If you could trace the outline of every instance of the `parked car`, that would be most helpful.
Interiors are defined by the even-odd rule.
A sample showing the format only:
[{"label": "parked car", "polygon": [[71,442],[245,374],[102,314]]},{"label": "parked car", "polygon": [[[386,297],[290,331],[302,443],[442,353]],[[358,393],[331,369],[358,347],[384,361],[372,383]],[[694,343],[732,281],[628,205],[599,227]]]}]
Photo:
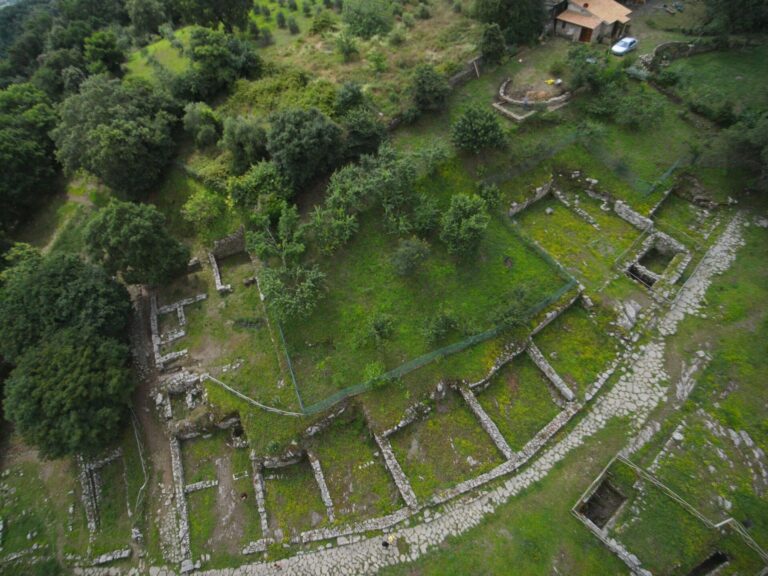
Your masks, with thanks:
[{"label": "parked car", "polygon": [[616,55],[624,55],[632,51],[636,48],[638,43],[637,39],[630,37],[625,37],[618,42],[611,48],[611,52]]}]

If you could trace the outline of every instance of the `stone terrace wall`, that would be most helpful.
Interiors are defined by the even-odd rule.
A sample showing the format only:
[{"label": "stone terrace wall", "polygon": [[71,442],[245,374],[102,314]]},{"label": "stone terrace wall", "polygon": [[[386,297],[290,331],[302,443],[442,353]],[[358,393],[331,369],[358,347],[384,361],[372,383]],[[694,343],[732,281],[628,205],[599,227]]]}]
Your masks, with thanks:
[{"label": "stone terrace wall", "polygon": [[244,252],[246,248],[244,227],[241,226],[237,231],[225,237],[215,241],[211,253],[217,258],[225,258],[241,252]]}]

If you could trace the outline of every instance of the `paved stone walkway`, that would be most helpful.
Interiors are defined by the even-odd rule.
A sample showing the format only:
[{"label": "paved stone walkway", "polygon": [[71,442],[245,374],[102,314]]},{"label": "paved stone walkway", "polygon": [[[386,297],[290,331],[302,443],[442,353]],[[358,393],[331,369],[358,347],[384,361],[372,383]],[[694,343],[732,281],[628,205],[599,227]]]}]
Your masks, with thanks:
[{"label": "paved stone walkway", "polygon": [[[460,534],[477,525],[500,505],[546,475],[556,463],[605,426],[609,419],[624,416],[630,417],[637,431],[665,395],[669,380],[663,368],[667,336],[675,333],[679,322],[688,314],[698,313],[703,305],[705,292],[715,275],[724,272],[732,264],[738,247],[742,245],[741,230],[742,220],[738,215],[726,228],[723,234],[708,252],[667,313],[660,321],[660,337],[629,352],[620,376],[613,388],[597,399],[587,414],[564,439],[545,451],[533,464],[498,487],[474,498],[448,503],[442,512],[425,514],[428,518],[418,525],[394,530],[392,534],[408,543],[410,552],[406,555],[399,554],[396,546],[382,548],[381,537],[365,539],[350,544],[296,556],[277,562],[260,562],[229,569],[201,571],[200,576],[318,576],[375,574],[382,567],[417,559],[450,536]],[[86,576],[107,574],[97,569],[85,569],[77,572]],[[152,576],[163,576],[163,572],[158,571]]]}]

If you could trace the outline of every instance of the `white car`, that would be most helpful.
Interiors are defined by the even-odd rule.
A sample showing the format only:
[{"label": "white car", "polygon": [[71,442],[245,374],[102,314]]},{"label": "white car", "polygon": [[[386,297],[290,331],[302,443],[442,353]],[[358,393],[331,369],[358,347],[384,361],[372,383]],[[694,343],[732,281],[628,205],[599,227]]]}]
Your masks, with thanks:
[{"label": "white car", "polygon": [[637,39],[630,37],[625,37],[618,42],[611,48],[611,52],[616,55],[624,55],[634,50],[638,43]]}]

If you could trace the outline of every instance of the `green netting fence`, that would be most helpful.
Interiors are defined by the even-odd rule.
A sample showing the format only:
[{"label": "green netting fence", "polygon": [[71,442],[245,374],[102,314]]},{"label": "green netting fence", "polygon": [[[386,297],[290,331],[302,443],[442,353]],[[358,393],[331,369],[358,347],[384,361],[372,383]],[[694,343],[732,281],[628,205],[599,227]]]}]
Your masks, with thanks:
[{"label": "green netting fence", "polygon": [[[502,324],[478,334],[473,335],[463,340],[437,349],[413,359],[387,372],[376,378],[340,390],[322,400],[305,407],[292,370],[291,373],[302,410],[305,414],[310,415],[325,411],[344,399],[370,390],[384,381],[395,380],[436,360],[462,351],[488,340],[496,337],[510,328],[506,325]],[[525,320],[532,318],[548,306],[557,301],[578,284],[574,278],[570,279],[557,290],[529,308],[524,315]],[[290,367],[290,356],[283,340],[284,349]]]}]

